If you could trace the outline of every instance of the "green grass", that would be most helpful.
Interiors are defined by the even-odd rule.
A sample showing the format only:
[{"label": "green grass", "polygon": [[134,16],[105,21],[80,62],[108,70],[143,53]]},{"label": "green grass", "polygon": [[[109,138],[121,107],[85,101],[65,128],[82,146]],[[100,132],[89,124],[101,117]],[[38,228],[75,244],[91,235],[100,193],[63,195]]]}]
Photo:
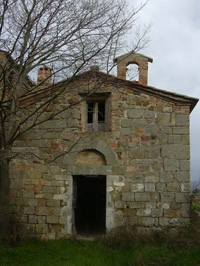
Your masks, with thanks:
[{"label": "green grass", "polygon": [[200,211],[200,203],[198,202],[193,202],[192,205],[192,210],[196,211]]},{"label": "green grass", "polygon": [[85,241],[67,240],[62,239],[49,241],[42,241],[34,239],[23,242],[20,246],[13,248],[5,247],[3,241],[0,245],[0,265],[3,266],[10,265],[15,266],[19,265],[28,266],[111,266],[141,266],[156,265],[185,266],[196,266],[200,265],[200,246],[185,247],[183,244],[171,246],[164,243],[160,244],[140,244],[131,247],[115,248],[107,247],[99,241],[93,241],[89,242]]}]

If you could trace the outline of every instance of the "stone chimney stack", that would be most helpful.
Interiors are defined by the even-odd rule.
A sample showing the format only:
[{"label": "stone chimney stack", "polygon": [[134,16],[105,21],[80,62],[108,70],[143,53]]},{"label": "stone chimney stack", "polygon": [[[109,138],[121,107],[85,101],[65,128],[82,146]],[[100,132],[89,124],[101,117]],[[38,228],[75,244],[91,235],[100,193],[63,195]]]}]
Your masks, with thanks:
[{"label": "stone chimney stack", "polygon": [[126,54],[122,55],[114,60],[115,63],[117,63],[117,76],[122,79],[126,79],[126,75],[127,67],[129,64],[134,64],[138,65],[139,71],[139,84],[144,85],[146,86],[148,81],[148,62],[153,62],[153,59],[142,54],[137,53],[133,51]]},{"label": "stone chimney stack", "polygon": [[39,84],[47,86],[51,84],[51,68],[46,66],[42,66],[44,67],[40,67],[38,71],[37,85],[38,84]]}]

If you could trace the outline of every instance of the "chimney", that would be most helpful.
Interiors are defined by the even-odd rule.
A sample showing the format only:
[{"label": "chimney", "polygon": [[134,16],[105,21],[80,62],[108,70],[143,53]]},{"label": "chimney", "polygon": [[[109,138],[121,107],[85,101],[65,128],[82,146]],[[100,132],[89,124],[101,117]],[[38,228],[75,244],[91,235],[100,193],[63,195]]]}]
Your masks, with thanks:
[{"label": "chimney", "polygon": [[93,66],[90,66],[90,70],[94,71],[99,72],[99,66],[95,65],[91,65]]},{"label": "chimney", "polygon": [[127,66],[130,64],[134,64],[138,65],[139,71],[139,84],[144,85],[146,86],[148,81],[148,62],[153,62],[153,59],[142,54],[137,53],[133,51],[132,51],[128,53],[120,56],[115,59],[114,60],[115,63],[117,63],[117,76],[122,79],[125,79],[126,81],[126,76]]},{"label": "chimney", "polygon": [[46,66],[42,66],[44,67],[40,67],[38,71],[37,85],[38,84],[44,85],[46,86],[51,84],[51,68]]}]

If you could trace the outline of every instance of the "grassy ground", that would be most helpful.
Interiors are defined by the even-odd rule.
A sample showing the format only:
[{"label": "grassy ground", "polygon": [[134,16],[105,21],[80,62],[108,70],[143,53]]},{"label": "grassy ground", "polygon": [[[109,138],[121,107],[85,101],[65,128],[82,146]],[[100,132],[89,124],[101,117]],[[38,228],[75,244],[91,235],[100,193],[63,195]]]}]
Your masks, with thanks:
[{"label": "grassy ground", "polygon": [[49,241],[30,240],[22,243],[20,246],[13,248],[4,247],[2,243],[0,246],[0,265],[3,266],[9,265],[38,266],[82,266],[115,266],[156,265],[180,265],[195,266],[200,265],[200,246],[185,247],[184,245],[174,246],[171,247],[163,243],[158,245],[154,244],[147,244],[121,248],[117,247],[113,248],[107,247],[99,241],[91,241],[93,242],[66,240],[62,239],[61,240]]},{"label": "grassy ground", "polygon": [[[153,234],[149,236],[137,236],[133,230],[125,231],[120,231],[112,235],[108,235],[105,239],[97,241],[90,241],[68,240],[64,239],[48,241],[41,241],[37,239],[31,239],[24,241],[16,241],[17,238],[12,237],[6,241],[0,240],[0,266],[56,266],[157,266],[200,266],[200,217],[195,211],[191,217],[191,225],[183,229],[170,235],[168,230],[161,233]],[[195,205],[193,209],[198,211],[200,207]]]}]

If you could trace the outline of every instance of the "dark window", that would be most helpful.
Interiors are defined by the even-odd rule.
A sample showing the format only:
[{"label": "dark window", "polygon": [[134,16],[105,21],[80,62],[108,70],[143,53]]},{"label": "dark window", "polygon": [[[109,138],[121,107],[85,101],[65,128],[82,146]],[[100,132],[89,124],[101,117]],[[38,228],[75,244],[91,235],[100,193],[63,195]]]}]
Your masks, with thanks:
[{"label": "dark window", "polygon": [[88,101],[87,104],[87,117],[88,131],[105,131],[105,100],[98,100],[96,101]]},{"label": "dark window", "polygon": [[92,102],[88,102],[87,108],[88,108],[87,112],[88,116],[88,123],[92,123],[93,121],[94,106],[94,103]]}]

